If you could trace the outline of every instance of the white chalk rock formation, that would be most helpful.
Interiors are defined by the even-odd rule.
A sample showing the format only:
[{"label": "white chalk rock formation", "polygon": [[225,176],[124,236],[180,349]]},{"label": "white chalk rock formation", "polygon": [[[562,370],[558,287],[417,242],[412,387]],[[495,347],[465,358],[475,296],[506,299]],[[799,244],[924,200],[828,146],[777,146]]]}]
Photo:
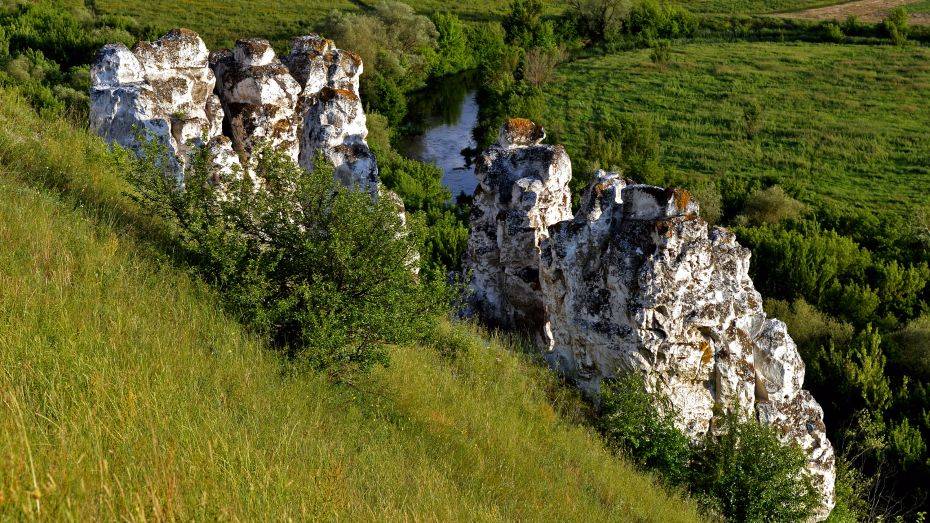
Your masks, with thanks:
[{"label": "white chalk rock formation", "polygon": [[545,310],[539,282],[539,243],[548,236],[547,227],[571,217],[570,191],[567,185],[571,177],[571,163],[563,147],[540,144],[546,135],[541,127],[526,119],[511,119],[501,129],[498,141],[477,159],[475,171],[479,184],[475,194],[471,217],[471,232],[466,253],[465,268],[471,274],[474,310],[485,320],[499,326],[524,330],[539,338],[542,334],[540,328],[545,322]]},{"label": "white chalk rock formation", "polygon": [[629,372],[642,374],[649,391],[666,395],[677,412],[676,425],[695,440],[713,430],[716,413],[733,408],[775,427],[784,440],[797,442],[809,457],[807,468],[822,496],[821,519],[825,518],[834,504],[834,451],[826,436],[822,408],[802,387],[805,367],[782,321],[766,318],[761,298],[748,275],[750,252],[737,243],[734,235],[723,228],[710,228],[698,215],[698,206],[686,191],[627,184],[618,174],[598,172],[575,218],[552,225],[541,249],[540,282],[546,313],[546,356],[551,365],[591,394],[597,390],[602,379]]},{"label": "white chalk rock formation", "polygon": [[362,60],[357,54],[336,48],[334,42],[315,34],[293,38],[291,52],[282,59],[302,88],[302,96],[308,97],[317,93],[325,87],[352,91],[355,95],[359,95],[359,78],[363,71]]},{"label": "white chalk rock formation", "polygon": [[360,98],[353,92],[349,90],[325,87],[307,100],[300,141],[299,165],[308,170],[313,170],[315,159],[319,153],[334,166],[334,175],[339,182],[348,187],[355,187],[368,192],[377,197],[379,185],[379,178],[376,160],[366,141],[367,133],[366,119]]},{"label": "white chalk rock formation", "polygon": [[282,152],[297,161],[299,149],[298,133],[299,119],[296,109],[300,87],[287,68],[276,56],[270,44],[263,39],[246,39],[237,41],[233,51],[223,50],[211,53],[210,64],[217,78],[216,91],[222,101],[226,117],[227,132],[231,138],[233,147],[246,165],[252,163],[254,153],[261,147],[267,147]]},{"label": "white chalk rock formation", "polygon": [[132,51],[120,44],[110,44],[101,49],[91,69],[90,110],[90,128],[109,142],[119,144],[140,154],[144,152],[143,141],[156,140],[167,148],[177,169],[185,163],[191,147],[203,145],[202,139],[209,140],[221,134],[223,113],[219,100],[213,93],[215,78],[208,65],[208,52],[204,43],[195,32],[184,29],[175,29],[156,41],[138,43]]}]

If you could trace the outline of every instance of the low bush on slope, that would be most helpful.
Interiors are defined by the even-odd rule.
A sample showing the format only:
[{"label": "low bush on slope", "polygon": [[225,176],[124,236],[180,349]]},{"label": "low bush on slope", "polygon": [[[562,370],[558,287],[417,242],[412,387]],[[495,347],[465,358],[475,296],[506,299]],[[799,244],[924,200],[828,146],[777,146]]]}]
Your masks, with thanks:
[{"label": "low bush on slope", "polygon": [[0,328],[0,519],[40,515],[50,519],[270,519],[301,518],[392,519],[695,520],[694,505],[664,492],[651,480],[605,450],[591,431],[572,424],[561,411],[579,406],[543,369],[462,327],[438,324],[431,347],[392,347],[390,367],[377,369],[357,386],[335,385],[313,372],[296,372],[219,309],[217,296],[206,286],[170,265],[149,242],[152,232],[125,197],[119,170],[124,167],[99,141],[63,122],[39,119],[17,95],[0,92]]}]

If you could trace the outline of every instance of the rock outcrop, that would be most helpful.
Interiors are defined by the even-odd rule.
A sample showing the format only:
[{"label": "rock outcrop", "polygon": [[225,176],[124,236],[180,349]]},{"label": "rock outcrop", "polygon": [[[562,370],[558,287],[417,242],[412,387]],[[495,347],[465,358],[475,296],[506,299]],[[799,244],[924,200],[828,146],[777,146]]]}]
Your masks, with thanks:
[{"label": "rock outcrop", "polygon": [[359,55],[336,48],[333,42],[314,34],[293,39],[291,52],[280,61],[267,41],[259,39],[238,40],[234,49],[209,53],[202,40],[190,30],[176,29],[154,43],[142,42],[131,51],[121,45],[106,45],[100,52],[92,69],[90,125],[101,137],[143,154],[146,141],[158,140],[172,153],[173,167],[180,176],[191,148],[206,145],[213,154],[215,173],[249,172],[257,147],[268,147],[282,152],[309,171],[320,154],[334,166],[336,178],[345,185],[367,191],[376,199],[381,192],[376,159],[367,143],[367,124],[358,89],[363,66]]},{"label": "rock outcrop", "polygon": [[177,28],[154,42],[143,42],[135,46],[132,51],[120,44],[110,44],[101,49],[91,70],[90,111],[90,128],[109,141],[139,152],[143,151],[145,141],[157,140],[171,153],[171,160],[179,169],[185,162],[191,146],[203,145],[203,139],[209,140],[220,135],[224,116],[220,101],[214,94],[215,77],[208,65],[208,52],[204,43],[195,32]]},{"label": "rock outcrop", "polygon": [[571,163],[563,147],[540,144],[545,136],[542,128],[525,119],[511,119],[502,128],[498,141],[477,159],[475,171],[479,184],[476,191],[470,220],[471,230],[464,267],[472,275],[473,303],[477,313],[488,322],[507,328],[525,329],[534,337],[541,339],[541,327],[545,322],[545,309],[539,281],[539,245],[548,235],[548,227],[571,217],[571,200],[567,183],[571,177]]},{"label": "rock outcrop", "polygon": [[710,228],[699,216],[699,207],[687,191],[628,183],[618,173],[597,172],[574,218],[568,219],[568,173],[552,167],[569,163],[563,151],[534,149],[543,133],[528,123],[510,124],[501,133],[505,138],[483,155],[475,171],[481,184],[473,212],[467,267],[474,272],[472,283],[479,312],[505,326],[543,333],[541,345],[550,365],[592,395],[603,379],[634,371],[643,377],[649,391],[666,396],[675,410],[677,426],[696,440],[713,431],[717,416],[729,408],[773,426],[785,441],[796,441],[809,457],[807,468],[822,496],[821,519],[827,516],[834,503],[835,464],[832,446],[826,437],[822,408],[803,388],[804,365],[783,323],[767,317],[748,273],[750,252],[737,243],[734,235],[723,228]]},{"label": "rock outcrop", "polygon": [[216,91],[222,103],[226,116],[226,132],[231,138],[233,147],[245,165],[251,164],[254,152],[261,147],[269,147],[280,152],[297,161],[299,149],[298,136],[299,117],[295,111],[301,88],[266,40],[257,39],[237,40],[234,50],[222,50],[210,54],[210,64],[217,78]]}]

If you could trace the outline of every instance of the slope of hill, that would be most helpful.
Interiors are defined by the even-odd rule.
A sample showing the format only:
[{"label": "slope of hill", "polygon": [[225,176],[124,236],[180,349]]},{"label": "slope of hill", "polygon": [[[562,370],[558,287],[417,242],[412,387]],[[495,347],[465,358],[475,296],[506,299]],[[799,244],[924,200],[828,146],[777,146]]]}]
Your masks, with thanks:
[{"label": "slope of hill", "polygon": [[395,348],[391,365],[354,385],[335,385],[311,373],[292,371],[222,311],[213,292],[170,264],[147,240],[151,233],[124,194],[119,162],[98,140],[64,122],[38,118],[16,94],[0,91],[0,320],[0,510],[0,519],[42,516],[51,519],[271,519],[306,518],[485,520],[515,519],[696,521],[695,506],[658,488],[651,479],[605,451],[594,434],[569,420],[577,404],[543,369],[461,327],[445,327],[444,339],[460,348],[457,358],[444,358],[432,347]]},{"label": "slope of hill", "polygon": [[[547,86],[541,121],[568,145],[571,155],[581,157],[587,130],[593,121],[602,121],[625,114],[643,114],[655,123],[663,144],[663,164],[675,172],[715,179],[730,177],[761,177],[792,188],[810,203],[832,201],[853,205],[868,205],[879,211],[902,211],[926,203],[930,188],[930,167],[925,160],[930,152],[930,141],[924,129],[930,113],[925,101],[930,94],[930,49],[923,47],[857,46],[756,43],[707,44],[696,43],[674,46],[669,65],[658,66],[651,61],[648,49],[574,61],[559,68],[557,81]],[[747,140],[745,126],[749,108],[758,110],[753,137]]]}]

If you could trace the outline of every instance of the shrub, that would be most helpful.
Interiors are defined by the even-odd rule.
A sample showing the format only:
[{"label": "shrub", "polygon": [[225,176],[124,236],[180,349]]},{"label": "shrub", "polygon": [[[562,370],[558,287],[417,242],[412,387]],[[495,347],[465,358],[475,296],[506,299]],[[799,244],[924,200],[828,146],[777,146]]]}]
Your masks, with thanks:
[{"label": "shrub", "polygon": [[619,35],[629,15],[631,7],[631,0],[569,0],[568,16],[573,19],[580,34],[589,38],[595,42],[606,42],[614,39]]},{"label": "shrub", "polygon": [[391,125],[395,126],[400,124],[407,112],[407,100],[403,92],[392,79],[387,78],[376,72],[368,75],[364,83],[366,111],[376,112],[386,117]]},{"label": "shrub", "polygon": [[629,456],[642,466],[659,471],[667,482],[674,485],[685,484],[689,478],[689,467],[692,451],[688,438],[674,426],[675,410],[665,398],[647,392],[643,380],[639,375],[632,373],[623,377],[603,382],[601,388],[599,413],[596,425],[610,447]]},{"label": "shrub", "polygon": [[416,14],[410,6],[399,2],[385,1],[378,4],[370,14],[360,14],[332,11],[322,23],[320,31],[339,43],[342,48],[351,49],[362,57],[368,77],[376,72],[386,79],[390,80],[403,92],[422,87],[438,60],[436,51],[438,32],[429,18]]},{"label": "shrub", "polygon": [[835,43],[843,43],[846,38],[844,33],[840,26],[835,23],[831,22],[824,25],[825,37],[828,41],[831,41]]},{"label": "shrub", "polygon": [[658,132],[648,117],[636,115],[622,115],[616,118],[611,118],[588,128],[584,158],[578,162],[583,172],[599,169],[622,171],[625,176],[646,183],[659,183],[662,176],[659,164],[660,152],[660,141]]},{"label": "shrub", "polygon": [[805,208],[802,203],[787,195],[780,186],[776,185],[766,189],[753,191],[746,200],[744,214],[750,223],[758,225],[765,224],[775,224],[787,220],[795,220],[800,217]]},{"label": "shrub", "polygon": [[751,141],[764,129],[764,109],[757,99],[750,99],[742,106],[742,116],[739,125],[740,129],[746,140]]},{"label": "shrub", "polygon": [[410,261],[416,254],[422,232],[415,222],[405,231],[395,209],[385,197],[374,202],[367,193],[343,188],[334,181],[331,168],[320,158],[311,174],[271,150],[261,154],[255,172],[257,186],[248,175],[214,184],[205,150],[195,157],[180,188],[173,174],[164,170],[156,146],[152,146],[131,179],[138,191],[136,198],[148,212],[164,220],[173,231],[186,261],[211,283],[218,287],[233,309],[255,329],[268,335],[287,355],[308,366],[341,378],[386,360],[386,344],[410,342],[445,308],[446,295],[443,283],[418,282],[410,269]]},{"label": "shrub", "polygon": [[539,87],[549,82],[552,78],[555,72],[556,67],[564,58],[564,52],[558,48],[543,49],[538,47],[528,50],[524,58],[522,74],[525,81],[533,87]]},{"label": "shrub", "polygon": [[888,16],[882,21],[882,26],[887,36],[897,45],[902,45],[906,43],[908,30],[908,14],[906,8],[902,7],[897,7],[889,12]]},{"label": "shrub", "polygon": [[717,224],[720,220],[722,216],[722,200],[720,192],[716,184],[711,182],[706,182],[692,187],[691,186],[690,191],[699,204],[701,217],[711,225]]},{"label": "shrub", "polygon": [[527,49],[535,47],[552,48],[556,46],[555,34],[551,22],[542,19],[543,7],[541,0],[513,0],[510,5],[510,10],[503,20],[502,25],[506,32],[506,42]]},{"label": "shrub", "polygon": [[930,380],[930,314],[925,313],[907,324],[904,328],[890,335],[890,342],[889,358],[893,364],[904,372],[919,379]]},{"label": "shrub", "polygon": [[697,27],[697,19],[683,7],[661,0],[641,0],[632,7],[627,24],[627,32],[634,35],[639,35],[648,42],[657,38],[676,38],[690,35],[694,33]]},{"label": "shrub", "polygon": [[820,501],[809,476],[802,470],[807,461],[803,451],[795,445],[782,443],[772,428],[751,420],[741,420],[734,414],[721,416],[718,436],[708,438],[697,461],[694,489],[699,493],[711,496],[716,502],[718,510],[730,521],[808,521]]},{"label": "shrub", "polygon": [[432,16],[432,21],[437,31],[437,60],[432,73],[437,76],[452,74],[476,67],[476,60],[471,48],[468,29],[456,16],[447,12],[439,12]]},{"label": "shrub", "polygon": [[653,63],[659,65],[667,64],[671,58],[671,45],[670,41],[663,39],[655,40],[651,46],[650,58]]}]

